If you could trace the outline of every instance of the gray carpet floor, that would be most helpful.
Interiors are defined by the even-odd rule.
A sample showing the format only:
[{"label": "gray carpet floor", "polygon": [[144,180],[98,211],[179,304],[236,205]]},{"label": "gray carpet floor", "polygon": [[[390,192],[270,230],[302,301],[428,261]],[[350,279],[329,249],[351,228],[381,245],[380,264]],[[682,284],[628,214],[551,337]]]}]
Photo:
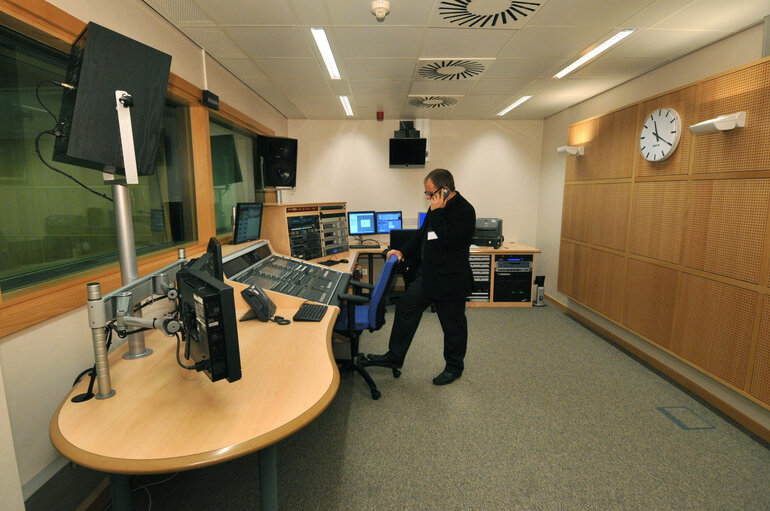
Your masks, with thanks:
[{"label": "gray carpet floor", "polygon": [[[470,340],[463,378],[446,387],[435,387],[430,380],[443,369],[441,330],[436,314],[425,314],[399,380],[383,367],[369,369],[383,395],[375,402],[359,375],[342,374],[339,392],[327,410],[308,426],[278,444],[279,507],[284,510],[437,509],[521,510],[770,510],[770,449],[720,414],[549,305],[531,309],[468,309]],[[210,468],[181,473],[169,481],[134,493],[135,509],[147,509],[149,491],[153,509],[259,509],[257,458],[253,455]],[[384,329],[362,336],[362,352],[386,352],[393,312],[389,311]],[[160,475],[137,478],[137,483],[146,485],[166,478]],[[348,345],[334,346],[343,355]]]}]

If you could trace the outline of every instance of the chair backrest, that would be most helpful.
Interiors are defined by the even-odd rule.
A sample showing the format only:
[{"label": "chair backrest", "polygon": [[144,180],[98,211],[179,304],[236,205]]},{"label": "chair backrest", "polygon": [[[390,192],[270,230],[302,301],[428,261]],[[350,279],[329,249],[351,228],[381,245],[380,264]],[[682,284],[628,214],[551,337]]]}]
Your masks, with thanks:
[{"label": "chair backrest", "polygon": [[393,278],[394,274],[393,270],[398,258],[393,254],[385,263],[375,286],[371,293],[368,315],[369,328],[373,330],[379,329],[384,323],[384,316],[385,302],[384,298]]}]

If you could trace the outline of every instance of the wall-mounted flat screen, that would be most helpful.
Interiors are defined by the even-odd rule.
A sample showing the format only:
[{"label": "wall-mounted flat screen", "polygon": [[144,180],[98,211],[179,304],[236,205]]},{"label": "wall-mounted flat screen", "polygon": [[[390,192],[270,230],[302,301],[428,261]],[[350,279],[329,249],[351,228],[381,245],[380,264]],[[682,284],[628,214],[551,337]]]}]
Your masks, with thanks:
[{"label": "wall-mounted flat screen", "polygon": [[349,234],[354,235],[375,234],[376,230],[375,217],[374,211],[359,211],[357,212],[348,212],[348,224]]},{"label": "wall-mounted flat screen", "polygon": [[375,212],[376,224],[376,233],[381,234],[389,233],[393,229],[402,229],[402,211],[388,211],[386,212]]},{"label": "wall-mounted flat screen", "polygon": [[389,148],[389,163],[390,167],[400,167],[425,166],[426,139],[422,138],[391,138]]}]

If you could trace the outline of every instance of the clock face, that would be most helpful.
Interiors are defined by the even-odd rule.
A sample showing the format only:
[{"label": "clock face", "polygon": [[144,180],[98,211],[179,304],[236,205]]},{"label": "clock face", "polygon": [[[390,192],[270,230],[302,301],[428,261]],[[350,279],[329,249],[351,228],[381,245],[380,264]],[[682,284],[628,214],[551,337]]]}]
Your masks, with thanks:
[{"label": "clock face", "polygon": [[673,154],[679,143],[681,136],[681,119],[679,115],[675,110],[668,108],[660,108],[647,115],[643,122],[640,137],[640,151],[642,156],[649,161],[661,161],[666,159]]}]

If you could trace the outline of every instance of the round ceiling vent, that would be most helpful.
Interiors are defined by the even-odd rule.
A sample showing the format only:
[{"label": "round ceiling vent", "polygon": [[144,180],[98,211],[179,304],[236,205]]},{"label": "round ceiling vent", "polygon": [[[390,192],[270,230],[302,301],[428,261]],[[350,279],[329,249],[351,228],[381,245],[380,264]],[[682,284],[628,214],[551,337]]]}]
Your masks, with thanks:
[{"label": "round ceiling vent", "polygon": [[451,97],[441,96],[423,96],[421,97],[413,97],[408,100],[410,106],[421,108],[440,108],[453,106],[457,103],[457,99]]},{"label": "round ceiling vent", "polygon": [[444,60],[431,63],[421,67],[418,72],[421,77],[436,80],[441,80],[468,79],[480,75],[484,70],[484,66],[480,62],[465,60]]},{"label": "round ceiling vent", "polygon": [[532,14],[541,6],[542,2],[538,1],[503,0],[453,0],[449,1],[441,1],[439,5],[439,13],[446,21],[461,26],[481,28],[498,26],[517,21]]}]

